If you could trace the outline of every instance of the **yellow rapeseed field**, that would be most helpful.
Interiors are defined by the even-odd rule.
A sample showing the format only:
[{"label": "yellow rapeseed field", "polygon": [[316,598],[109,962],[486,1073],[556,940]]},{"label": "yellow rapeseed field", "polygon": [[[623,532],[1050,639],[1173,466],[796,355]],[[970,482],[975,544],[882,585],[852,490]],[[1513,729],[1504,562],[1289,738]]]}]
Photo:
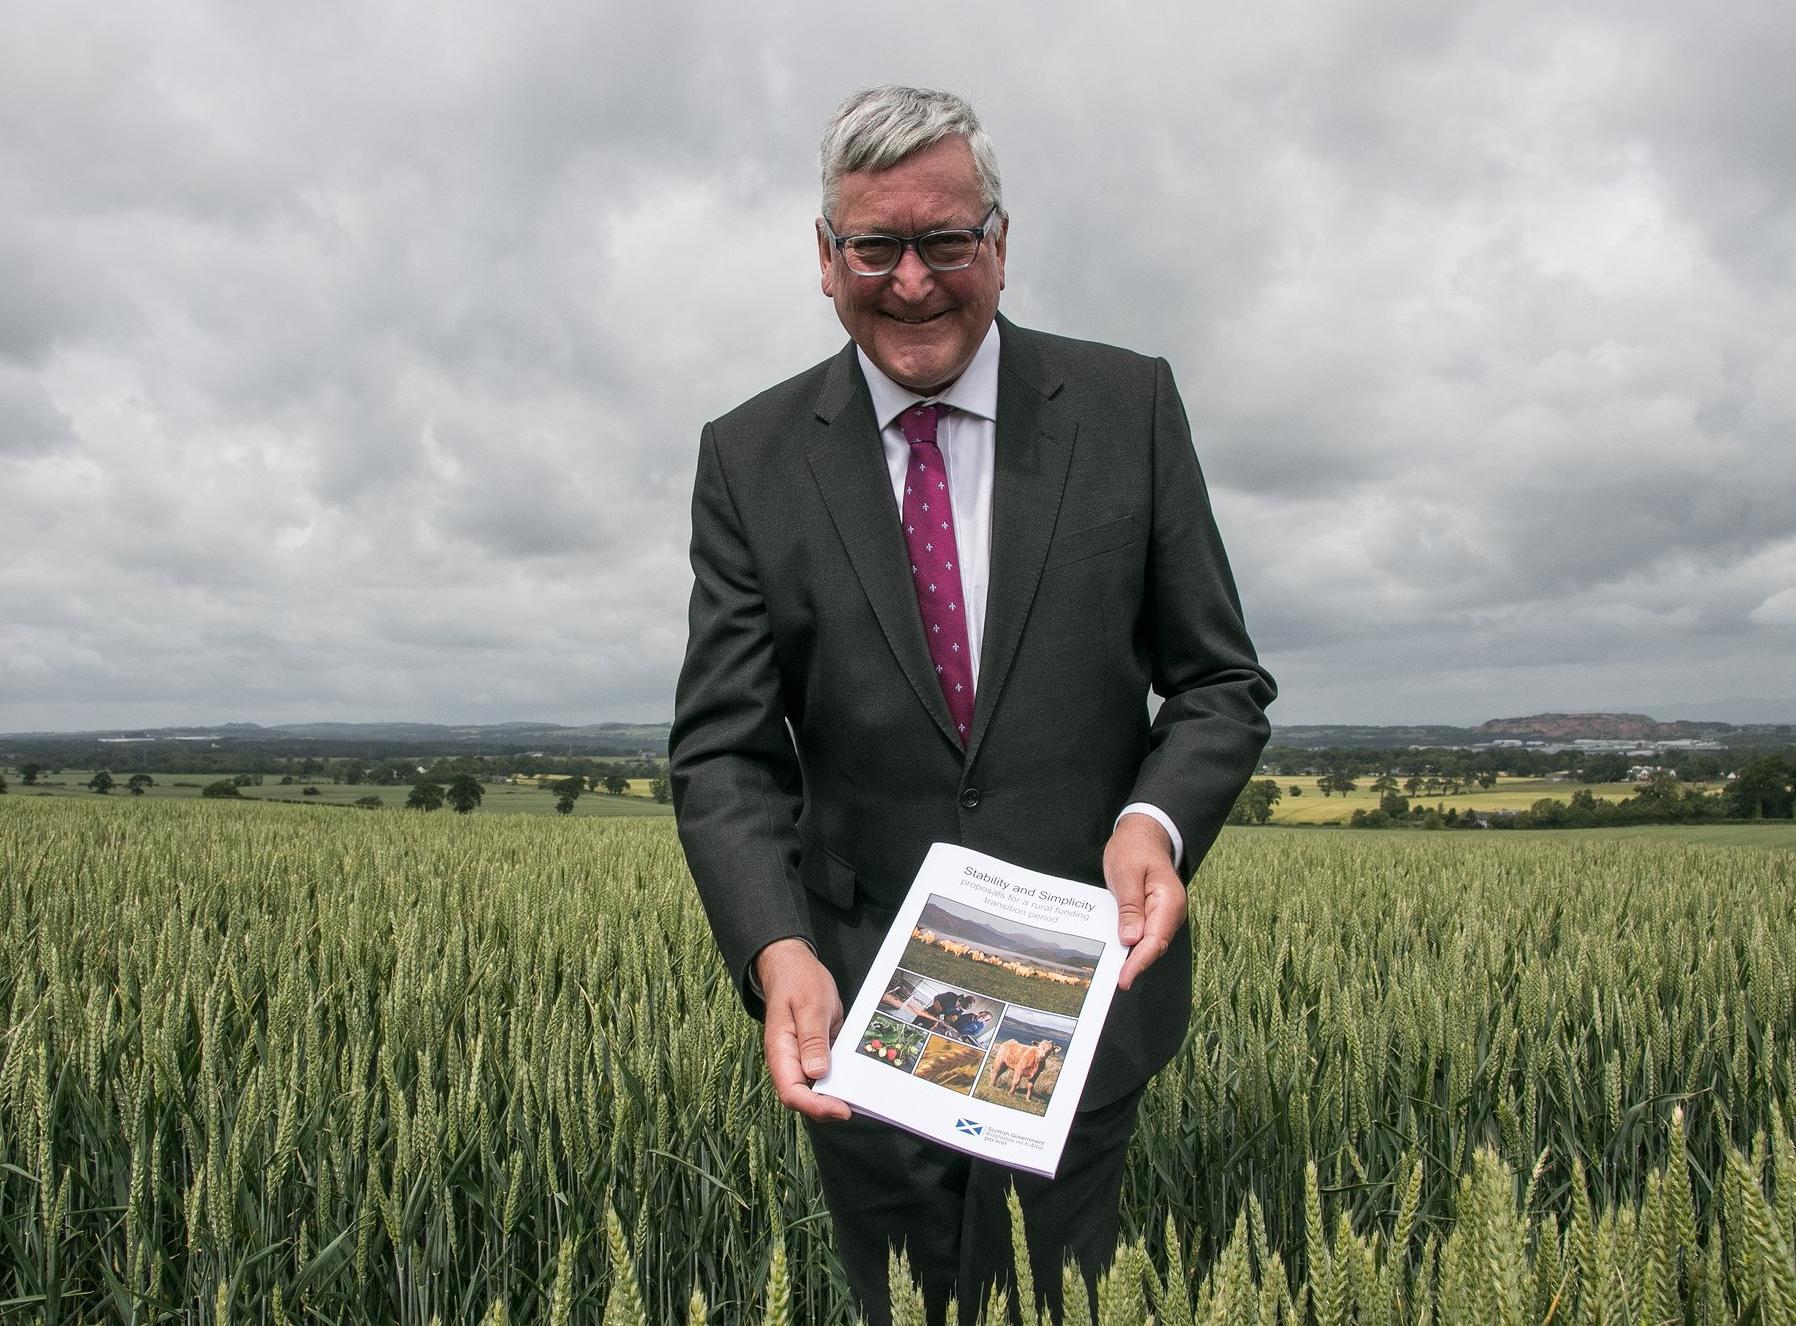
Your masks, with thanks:
[{"label": "yellow rapeseed field", "polygon": [[[757,1036],[726,985],[667,821],[384,814],[196,802],[7,798],[0,811],[0,1319],[69,1322],[846,1322],[851,1319],[806,1150],[762,1080]],[[1796,854],[1617,842],[1514,841],[1505,835],[1263,833],[1226,833],[1192,887],[1197,1009],[1187,1050],[1150,1088],[1124,1194],[1129,1243],[1101,1294],[1099,1323],[1139,1323],[1706,1322],[1796,1321],[1796,1152],[1791,1132],[1796,1014]],[[898,1320],[920,1319],[900,1290]]]}]

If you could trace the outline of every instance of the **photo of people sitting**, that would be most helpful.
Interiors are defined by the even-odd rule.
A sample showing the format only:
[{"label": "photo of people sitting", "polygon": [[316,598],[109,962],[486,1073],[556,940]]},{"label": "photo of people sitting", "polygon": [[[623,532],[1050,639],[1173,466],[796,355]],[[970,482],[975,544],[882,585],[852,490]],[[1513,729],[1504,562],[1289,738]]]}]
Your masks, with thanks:
[{"label": "photo of people sitting", "polygon": [[880,1000],[880,1008],[889,1015],[943,1037],[981,1048],[988,1046],[992,1030],[1003,1010],[1002,1004],[979,994],[956,989],[899,969]]}]

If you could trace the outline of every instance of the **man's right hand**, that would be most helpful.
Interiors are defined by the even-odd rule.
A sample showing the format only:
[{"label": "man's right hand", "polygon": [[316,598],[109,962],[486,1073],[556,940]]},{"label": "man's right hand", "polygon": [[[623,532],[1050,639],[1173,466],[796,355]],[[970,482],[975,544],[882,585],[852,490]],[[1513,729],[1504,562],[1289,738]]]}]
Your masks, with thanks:
[{"label": "man's right hand", "polygon": [[853,1116],[848,1104],[834,1097],[816,1094],[811,1085],[828,1071],[830,1044],[843,1021],[844,1013],[834,979],[805,942],[792,937],[769,944],[755,956],[755,967],[765,1004],[764,1051],[768,1070],[781,1104],[815,1121],[845,1120]]}]

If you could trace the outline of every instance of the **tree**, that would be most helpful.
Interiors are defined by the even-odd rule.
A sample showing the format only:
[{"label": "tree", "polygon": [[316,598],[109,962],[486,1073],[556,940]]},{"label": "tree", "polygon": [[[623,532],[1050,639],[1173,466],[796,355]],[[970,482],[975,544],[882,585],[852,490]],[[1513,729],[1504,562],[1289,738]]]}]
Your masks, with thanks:
[{"label": "tree", "polygon": [[149,775],[141,772],[132,774],[128,779],[126,786],[132,796],[142,796],[147,788],[154,785],[154,779]]},{"label": "tree", "polygon": [[1288,786],[1287,793],[1290,797],[1295,798],[1301,797],[1303,793],[1300,785],[1294,783]]},{"label": "tree", "polygon": [[1485,790],[1489,790],[1495,786],[1498,780],[1498,773],[1494,770],[1485,770],[1477,773],[1476,780],[1479,787]]},{"label": "tree", "polygon": [[1383,792],[1380,798],[1379,809],[1393,819],[1408,815],[1410,807],[1407,797],[1393,790]]},{"label": "tree", "polygon": [[473,775],[459,772],[451,780],[445,794],[448,803],[456,813],[465,815],[470,813],[482,803],[485,789]]},{"label": "tree", "polygon": [[320,789],[313,785],[308,785],[303,789],[302,796],[315,797],[321,796]]},{"label": "tree", "polygon": [[376,795],[367,795],[359,798],[352,803],[354,807],[369,810],[378,810],[382,808],[383,804],[382,798]]},{"label": "tree", "polygon": [[444,805],[445,791],[442,785],[429,782],[421,782],[414,785],[405,803],[405,808],[423,811],[433,811]]},{"label": "tree", "polygon": [[99,770],[91,777],[86,786],[98,794],[108,794],[115,784],[114,776],[108,770]]},{"label": "tree", "polygon": [[33,762],[27,762],[19,766],[19,771],[24,785],[34,785],[38,776],[44,770],[40,763]]},{"label": "tree", "polygon": [[203,787],[201,793],[202,797],[209,798],[241,798],[242,795],[237,785],[230,779],[220,779]]},{"label": "tree", "polygon": [[1424,779],[1419,774],[1411,774],[1402,785],[1408,796],[1415,797],[1420,792],[1424,785]]},{"label": "tree", "polygon": [[1568,819],[1568,808],[1565,802],[1550,798],[1541,798],[1532,803],[1529,813],[1532,823],[1541,827],[1563,827]]},{"label": "tree", "polygon": [[7,793],[8,787],[6,780],[3,775],[0,775],[0,795],[4,795]]},{"label": "tree", "polygon": [[556,813],[565,816],[572,814],[575,806],[576,794],[564,791],[558,795],[555,806]]},{"label": "tree", "polygon": [[650,779],[650,792],[655,802],[659,804],[667,804],[671,798],[671,787],[669,779],[664,776]]},{"label": "tree", "polygon": [[560,798],[576,799],[584,792],[586,785],[582,777],[577,775],[564,778],[550,785],[550,790]]},{"label": "tree", "polygon": [[606,775],[603,780],[604,789],[609,795],[621,796],[627,793],[629,789],[629,780],[619,772],[614,770]]},{"label": "tree", "polygon": [[1724,794],[1729,815],[1743,819],[1790,818],[1796,808],[1796,762],[1777,756],[1764,756],[1749,761],[1740,766]]},{"label": "tree", "polygon": [[1647,781],[1637,787],[1631,800],[1652,813],[1664,813],[1676,804],[1680,797],[1681,791],[1679,782],[1674,774],[1662,770],[1653,773]]},{"label": "tree", "polygon": [[1251,782],[1243,788],[1228,816],[1227,822],[1233,824],[1264,824],[1269,821],[1273,807],[1283,794],[1273,779],[1263,779]]},{"label": "tree", "polygon": [[1600,753],[1587,756],[1575,771],[1575,776],[1579,782],[1590,783],[1617,782],[1626,778],[1629,765],[1628,756],[1611,753]]},{"label": "tree", "polygon": [[1387,773],[1381,775],[1371,783],[1370,790],[1382,796],[1396,793],[1398,786],[1397,781],[1394,776]]}]

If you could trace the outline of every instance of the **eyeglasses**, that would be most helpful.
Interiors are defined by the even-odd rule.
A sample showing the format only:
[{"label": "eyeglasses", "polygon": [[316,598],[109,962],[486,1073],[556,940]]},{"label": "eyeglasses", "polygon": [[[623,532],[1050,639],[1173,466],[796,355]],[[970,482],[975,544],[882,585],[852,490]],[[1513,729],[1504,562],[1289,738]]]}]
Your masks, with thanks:
[{"label": "eyeglasses", "polygon": [[875,233],[837,236],[825,217],[823,224],[831,244],[842,256],[849,270],[858,275],[872,277],[884,276],[895,270],[907,248],[914,248],[922,262],[934,272],[949,272],[968,268],[976,261],[983,237],[992,226],[999,210],[994,206],[978,226],[968,229],[943,229],[908,237]]}]

